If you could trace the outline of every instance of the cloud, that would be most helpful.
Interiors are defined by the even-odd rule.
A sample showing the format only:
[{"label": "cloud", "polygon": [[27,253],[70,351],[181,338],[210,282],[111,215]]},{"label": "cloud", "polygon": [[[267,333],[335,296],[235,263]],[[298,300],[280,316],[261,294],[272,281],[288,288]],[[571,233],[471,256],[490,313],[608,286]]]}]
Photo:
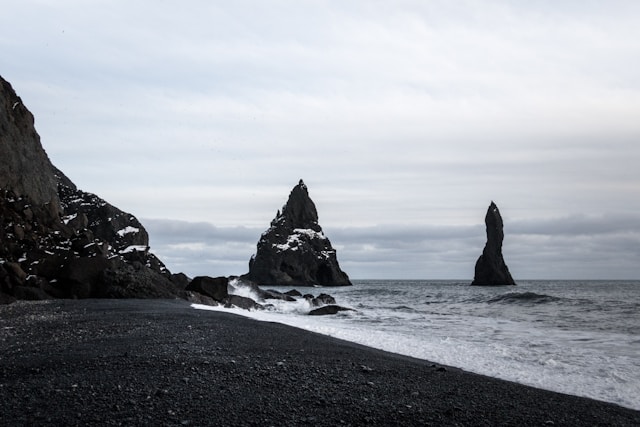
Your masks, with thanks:
[{"label": "cloud", "polygon": [[640,230],[640,217],[636,214],[609,214],[596,215],[578,214],[558,218],[554,218],[531,220],[533,219],[515,221],[510,225],[509,229],[514,233],[522,235],[552,235],[575,236],[587,236],[591,237],[604,234],[607,235],[617,234],[636,233]]},{"label": "cloud", "polygon": [[[226,231],[244,236],[268,223],[298,179],[304,178],[319,209],[321,223],[344,249],[344,261],[356,275],[470,276],[482,235],[470,245],[459,234],[473,231],[491,199],[498,201],[514,241],[533,242],[542,254],[575,241],[591,227],[604,227],[601,236],[616,236],[613,223],[598,218],[606,212],[623,224],[640,211],[638,157],[640,90],[636,71],[640,66],[639,3],[627,1],[609,3],[470,1],[336,2],[190,2],[189,7],[171,2],[98,2],[26,0],[5,7],[0,17],[0,48],[3,53],[3,77],[10,81],[33,114],[44,145],[53,162],[83,189],[100,195],[111,203],[142,218],[169,218],[195,224],[208,240],[189,238],[197,246],[163,247],[162,251],[186,264],[187,255],[206,253],[200,264],[189,264],[193,271],[244,269],[250,252],[248,237],[223,236]],[[508,264],[529,274],[538,272],[524,258]],[[587,272],[576,260],[553,271],[573,268],[576,275]],[[607,270],[613,275],[632,274],[631,264]],[[535,236],[554,235],[549,247]],[[580,212],[595,215],[591,217],[567,217]],[[233,253],[235,261],[222,258],[221,253]],[[171,245],[183,244],[175,232]]]},{"label": "cloud", "polygon": [[[504,257],[515,279],[633,279],[640,273],[637,261],[640,257],[640,217],[626,216],[622,218],[609,215],[585,217],[576,215],[571,217],[553,218],[540,221],[528,220],[505,225]],[[323,230],[336,249],[341,267],[353,278],[420,279],[451,279],[472,280],[475,262],[483,249],[486,238],[484,225],[460,226],[413,226],[395,224],[391,225],[345,228],[327,227]],[[208,223],[195,223],[167,220],[142,220],[152,237],[152,249],[175,271],[183,271],[190,275],[232,275],[245,273],[248,268],[248,260],[255,251],[257,241],[264,229],[239,227],[216,227]]]}]

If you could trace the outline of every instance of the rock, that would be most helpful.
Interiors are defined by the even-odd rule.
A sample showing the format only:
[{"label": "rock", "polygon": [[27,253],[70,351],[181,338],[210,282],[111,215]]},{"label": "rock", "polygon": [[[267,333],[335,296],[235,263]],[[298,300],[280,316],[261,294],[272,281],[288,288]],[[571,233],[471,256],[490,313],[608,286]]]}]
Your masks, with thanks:
[{"label": "rock", "polygon": [[120,210],[94,194],[80,190],[59,170],[54,168],[56,178],[58,182],[58,191],[60,195],[60,201],[65,213],[65,219],[69,227],[78,231],[83,230],[82,226],[86,224],[85,228],[91,231],[92,235],[96,238],[110,243],[116,253],[126,253],[127,248],[138,246],[145,247],[149,245],[149,239],[148,234],[140,222],[132,215]]},{"label": "rock", "polygon": [[302,297],[303,294],[297,290],[296,289],[292,289],[292,290],[286,292],[283,294],[293,297]]},{"label": "rock", "polygon": [[329,305],[336,304],[336,302],[335,298],[330,295],[322,293],[322,294],[318,295],[318,297],[312,298],[310,301],[313,306]]},{"label": "rock", "polygon": [[186,297],[187,301],[198,304],[213,306],[217,306],[220,304],[213,299],[205,295],[196,292],[190,291],[186,291]]},{"label": "rock", "polygon": [[0,292],[0,305],[3,305],[10,304],[16,301],[16,298],[10,295]]},{"label": "rock", "polygon": [[22,286],[17,286],[14,290],[13,294],[16,299],[23,300],[30,300],[34,301],[51,299],[51,296],[49,295],[41,289],[36,287]]},{"label": "rock", "polygon": [[186,288],[189,284],[191,280],[183,273],[174,273],[176,274],[171,274],[170,278],[173,283],[180,289],[186,289]]},{"label": "rock", "polygon": [[262,299],[272,299],[281,300],[291,302],[293,302],[297,300],[291,296],[273,289],[268,289],[263,291],[262,291],[261,295]]},{"label": "rock", "polygon": [[351,285],[349,278],[339,267],[335,251],[318,222],[318,216],[315,205],[309,196],[306,185],[301,181],[293,189],[286,204],[273,220],[269,229],[263,233],[257,245],[257,252],[250,260],[249,271],[244,277],[260,285],[285,286],[338,286]]},{"label": "rock", "polygon": [[102,257],[85,257],[71,259],[64,267],[59,276],[61,283],[69,293],[69,296],[76,298],[89,298],[100,293],[100,288],[103,272],[112,265],[110,261]]},{"label": "rock", "polygon": [[49,203],[59,206],[59,200],[57,192],[57,184],[52,173],[52,165],[40,142],[40,138],[34,127],[34,117],[24,105],[9,83],[0,76],[0,160],[0,189],[10,189],[17,194],[27,196],[36,204],[41,205]]},{"label": "rock", "polygon": [[487,237],[487,241],[482,254],[478,259],[475,266],[475,274],[474,279],[471,285],[484,285],[489,286],[512,285],[516,284],[511,275],[502,255],[502,245],[504,237],[503,226],[503,222],[499,211],[493,200],[488,209],[485,219]]},{"label": "rock", "polygon": [[174,298],[178,297],[186,298],[185,292],[177,287],[166,275],[149,268],[145,265],[140,263],[131,263],[119,258],[115,258],[111,267],[104,270],[97,291],[92,296],[102,298]]},{"label": "rock", "polygon": [[184,296],[184,287],[173,284],[171,274],[161,261],[150,252],[148,234],[140,222],[132,215],[122,211],[95,195],[79,190],[74,183],[51,163],[42,146],[34,125],[34,118],[8,83],[0,77],[0,267],[0,292],[11,297],[38,299],[46,297],[134,297],[139,298]]},{"label": "rock", "polygon": [[8,262],[3,265],[11,277],[12,276],[16,284],[23,285],[27,279],[27,275],[22,268],[19,263],[15,262]]},{"label": "rock", "polygon": [[186,286],[185,290],[199,293],[209,297],[216,301],[221,302],[226,300],[229,296],[228,290],[229,280],[227,277],[218,277],[214,278],[207,276],[197,276]]},{"label": "rock", "polygon": [[258,303],[251,298],[235,295],[229,295],[225,303],[225,307],[229,308],[233,306],[247,310],[259,310],[264,309],[264,306]]},{"label": "rock", "polygon": [[328,315],[337,314],[338,312],[345,311],[355,311],[355,310],[348,308],[336,305],[328,305],[312,310],[307,314],[312,315]]}]

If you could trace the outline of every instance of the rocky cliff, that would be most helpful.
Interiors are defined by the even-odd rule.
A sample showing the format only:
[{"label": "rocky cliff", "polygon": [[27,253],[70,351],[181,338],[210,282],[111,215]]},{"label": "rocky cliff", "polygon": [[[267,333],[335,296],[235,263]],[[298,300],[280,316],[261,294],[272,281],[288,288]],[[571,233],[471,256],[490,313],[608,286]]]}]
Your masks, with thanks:
[{"label": "rocky cliff", "polygon": [[340,268],[335,251],[318,222],[318,215],[315,205],[309,196],[307,186],[301,181],[294,187],[287,202],[271,223],[270,228],[263,233],[257,245],[257,253],[250,259],[249,272],[245,277],[259,285],[286,286],[338,286],[351,285],[349,278]]},{"label": "rocky cliff", "polygon": [[41,205],[51,203],[55,211],[59,206],[57,191],[57,183],[53,174],[52,166],[47,155],[41,145],[39,136],[34,127],[34,117],[23,104],[21,98],[17,96],[9,83],[0,76],[0,188],[10,189],[16,193],[28,197],[34,204]]},{"label": "rocky cliff", "polygon": [[502,247],[504,236],[503,225],[503,221],[497,206],[492,200],[485,217],[487,240],[482,254],[478,259],[475,266],[475,276],[472,285],[486,285],[490,286],[503,285],[516,285],[503,258],[502,251]]},{"label": "rocky cliff", "polygon": [[34,119],[7,81],[0,79],[0,301],[9,302],[15,299],[27,299],[105,297],[171,297],[183,294],[181,287],[159,259],[149,252],[147,231],[134,216],[120,210],[93,194],[79,190],[64,174],[52,165],[40,142],[40,138],[34,128]]}]

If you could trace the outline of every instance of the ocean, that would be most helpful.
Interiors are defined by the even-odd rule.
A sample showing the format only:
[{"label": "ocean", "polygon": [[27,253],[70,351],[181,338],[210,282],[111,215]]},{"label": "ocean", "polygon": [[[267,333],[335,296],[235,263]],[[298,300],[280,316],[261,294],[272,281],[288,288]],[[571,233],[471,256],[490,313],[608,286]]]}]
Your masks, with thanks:
[{"label": "ocean", "polygon": [[[324,288],[298,288],[301,293],[327,293],[335,297],[337,304],[355,309],[330,316],[309,316],[310,305],[300,297],[297,302],[269,301],[274,306],[264,312],[201,306],[195,307],[229,311],[260,320],[278,322],[372,347],[463,369],[469,371],[550,390],[597,399],[640,410],[640,281],[519,281],[516,287],[476,287],[462,281],[358,280],[350,287]],[[247,288],[236,293],[256,298]],[[292,288],[275,288],[282,292]]]}]

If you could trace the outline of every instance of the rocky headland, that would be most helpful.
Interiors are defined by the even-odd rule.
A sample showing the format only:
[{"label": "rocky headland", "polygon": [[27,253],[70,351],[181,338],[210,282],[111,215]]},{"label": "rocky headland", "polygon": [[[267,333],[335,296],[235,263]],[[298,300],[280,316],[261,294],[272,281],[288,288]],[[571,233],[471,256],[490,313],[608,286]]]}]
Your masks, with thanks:
[{"label": "rocky headland", "polygon": [[486,213],[485,220],[487,239],[482,255],[478,259],[475,266],[475,273],[472,285],[496,286],[509,285],[517,285],[511,275],[502,255],[502,247],[504,236],[503,225],[503,221],[498,208],[494,202],[492,201]]},{"label": "rocky headland", "polygon": [[34,118],[8,82],[0,77],[0,226],[0,302],[10,302],[16,299],[82,298],[101,297],[133,298],[176,297],[183,295],[184,279],[183,275],[173,276],[159,259],[150,252],[148,234],[140,222],[132,215],[122,211],[95,195],[78,189],[74,183],[52,164],[42,146],[34,125]]},{"label": "rocky headland", "polygon": [[260,285],[279,286],[340,286],[351,285],[348,275],[340,269],[335,250],[323,232],[318,222],[318,214],[314,203],[309,196],[307,187],[302,180],[293,188],[285,205],[272,221],[269,229],[264,232],[258,241],[256,254],[250,259],[249,272],[243,277]]}]

